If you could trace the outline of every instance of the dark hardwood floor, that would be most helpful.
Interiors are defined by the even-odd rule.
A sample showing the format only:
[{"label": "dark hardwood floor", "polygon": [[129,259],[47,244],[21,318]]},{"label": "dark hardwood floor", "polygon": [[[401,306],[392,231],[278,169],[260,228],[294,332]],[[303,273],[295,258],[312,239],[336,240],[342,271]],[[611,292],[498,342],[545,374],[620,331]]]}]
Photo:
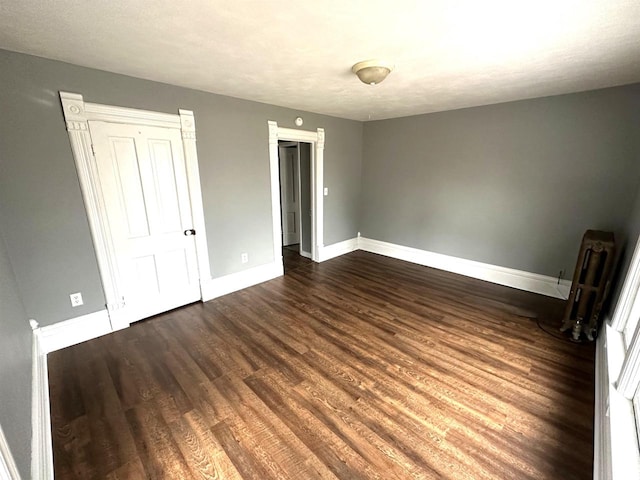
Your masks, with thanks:
[{"label": "dark hardwood floor", "polygon": [[285,274],[295,269],[309,265],[313,263],[312,260],[303,256],[299,254],[300,249],[300,245],[298,244],[282,247],[283,265]]},{"label": "dark hardwood floor", "polygon": [[49,365],[56,479],[410,479],[591,479],[594,345],[572,344],[552,337],[537,328],[536,317],[550,330],[558,330],[563,302],[363,252],[356,252],[325,262],[296,268],[283,277],[203,304],[194,304],[139,323],[128,329],[51,354]]}]

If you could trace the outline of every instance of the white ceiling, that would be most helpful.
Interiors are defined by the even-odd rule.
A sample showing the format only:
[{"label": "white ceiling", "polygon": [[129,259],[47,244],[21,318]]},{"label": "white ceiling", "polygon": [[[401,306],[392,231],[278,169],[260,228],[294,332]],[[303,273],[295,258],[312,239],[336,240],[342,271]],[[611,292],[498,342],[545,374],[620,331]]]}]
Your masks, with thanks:
[{"label": "white ceiling", "polygon": [[[0,47],[85,66],[246,99],[357,120],[381,119],[593,89],[640,81],[640,0],[370,0],[0,0]],[[384,83],[373,87],[362,84],[349,70],[355,62],[378,57],[397,65]]]}]

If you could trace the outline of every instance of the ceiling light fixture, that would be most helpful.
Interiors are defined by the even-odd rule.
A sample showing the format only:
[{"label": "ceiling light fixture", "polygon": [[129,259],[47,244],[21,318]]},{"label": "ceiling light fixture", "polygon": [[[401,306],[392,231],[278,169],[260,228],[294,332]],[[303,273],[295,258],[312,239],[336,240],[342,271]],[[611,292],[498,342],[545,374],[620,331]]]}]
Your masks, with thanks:
[{"label": "ceiling light fixture", "polygon": [[393,65],[387,63],[379,60],[369,60],[356,63],[352,68],[352,72],[357,75],[362,82],[371,85],[375,85],[381,83],[393,69]]}]

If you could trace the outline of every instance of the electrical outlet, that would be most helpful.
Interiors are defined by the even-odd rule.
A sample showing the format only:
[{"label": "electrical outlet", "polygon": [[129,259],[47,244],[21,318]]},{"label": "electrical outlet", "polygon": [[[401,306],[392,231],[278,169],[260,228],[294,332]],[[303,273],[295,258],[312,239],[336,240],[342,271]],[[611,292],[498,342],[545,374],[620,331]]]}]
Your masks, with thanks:
[{"label": "electrical outlet", "polygon": [[81,292],[77,292],[77,293],[70,294],[70,299],[72,307],[75,307],[83,305],[83,301]]},{"label": "electrical outlet", "polygon": [[241,256],[241,261],[243,264],[248,263],[249,259],[248,257],[248,253],[242,253]]},{"label": "electrical outlet", "polygon": [[328,187],[324,187],[323,194],[324,192],[324,196],[328,196],[329,194],[329,189]]}]

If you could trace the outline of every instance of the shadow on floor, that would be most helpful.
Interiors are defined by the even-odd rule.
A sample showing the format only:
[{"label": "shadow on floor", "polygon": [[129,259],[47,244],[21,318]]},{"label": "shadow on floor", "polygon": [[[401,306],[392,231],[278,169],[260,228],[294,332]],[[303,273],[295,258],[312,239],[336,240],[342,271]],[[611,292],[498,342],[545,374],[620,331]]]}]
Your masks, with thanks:
[{"label": "shadow on floor", "polygon": [[282,248],[282,252],[284,269],[285,274],[295,269],[302,267],[307,266],[313,263],[312,260],[301,255],[300,254],[300,244],[293,244]]}]

